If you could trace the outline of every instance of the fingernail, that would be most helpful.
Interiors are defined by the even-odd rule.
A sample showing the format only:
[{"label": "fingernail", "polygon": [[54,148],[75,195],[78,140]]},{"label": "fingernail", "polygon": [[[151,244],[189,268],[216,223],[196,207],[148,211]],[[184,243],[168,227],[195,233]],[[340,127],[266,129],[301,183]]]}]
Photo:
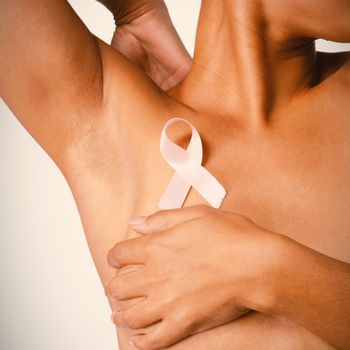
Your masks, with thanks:
[{"label": "fingernail", "polygon": [[135,349],[137,349],[137,348],[132,340],[128,340],[127,342],[129,346],[130,346]]},{"label": "fingernail", "polygon": [[128,223],[129,225],[133,225],[135,226],[140,225],[145,222],[148,216],[137,216],[139,217],[132,218]]}]

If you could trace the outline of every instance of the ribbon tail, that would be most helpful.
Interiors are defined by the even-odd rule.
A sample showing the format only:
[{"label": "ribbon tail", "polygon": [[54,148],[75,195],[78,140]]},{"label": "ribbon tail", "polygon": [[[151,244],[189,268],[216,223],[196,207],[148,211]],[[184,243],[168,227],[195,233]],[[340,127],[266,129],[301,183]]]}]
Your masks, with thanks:
[{"label": "ribbon tail", "polygon": [[187,184],[180,175],[176,172],[173,176],[171,180],[165,190],[157,206],[161,209],[170,209],[181,208],[183,204],[190,189],[191,185]]},{"label": "ribbon tail", "polygon": [[178,172],[188,184],[193,186],[199,193],[212,207],[216,208],[220,208],[225,197],[227,193],[225,189],[215,177],[208,171],[202,166],[197,164],[193,161],[186,164],[186,168],[182,168],[178,169]]}]

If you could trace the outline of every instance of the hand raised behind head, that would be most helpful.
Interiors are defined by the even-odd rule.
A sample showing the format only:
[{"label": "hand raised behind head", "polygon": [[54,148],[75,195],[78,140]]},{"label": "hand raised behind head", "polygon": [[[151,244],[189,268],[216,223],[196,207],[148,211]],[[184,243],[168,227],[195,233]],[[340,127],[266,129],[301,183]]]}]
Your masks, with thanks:
[{"label": "hand raised behind head", "polygon": [[163,90],[168,90],[182,81],[189,71],[191,67],[192,61],[191,57],[187,51],[173,25],[164,0],[126,0],[120,1],[114,0],[113,12],[116,24],[116,29],[111,44],[116,49],[134,63],[141,67],[152,80]]}]

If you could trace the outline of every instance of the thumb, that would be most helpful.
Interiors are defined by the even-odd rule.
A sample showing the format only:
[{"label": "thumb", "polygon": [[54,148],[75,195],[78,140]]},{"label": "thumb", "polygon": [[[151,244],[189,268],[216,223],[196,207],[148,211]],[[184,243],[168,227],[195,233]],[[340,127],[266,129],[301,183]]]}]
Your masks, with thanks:
[{"label": "thumb", "polygon": [[158,232],[167,230],[185,222],[192,219],[200,217],[206,214],[214,209],[206,205],[195,205],[183,208],[164,210],[160,210],[149,216],[140,216],[132,219],[128,222],[135,231],[141,234],[149,234],[154,232]]}]

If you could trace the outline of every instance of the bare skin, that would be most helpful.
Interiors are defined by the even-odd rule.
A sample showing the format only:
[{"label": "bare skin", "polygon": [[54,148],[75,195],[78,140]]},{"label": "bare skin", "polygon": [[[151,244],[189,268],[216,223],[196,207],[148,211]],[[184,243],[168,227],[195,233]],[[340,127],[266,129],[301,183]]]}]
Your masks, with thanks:
[{"label": "bare skin", "polygon": [[[320,2],[284,1],[282,6],[275,6],[274,1],[239,1],[203,2],[192,69],[184,81],[165,92],[152,81],[146,73],[115,50],[89,33],[65,1],[35,0],[29,6],[26,1],[3,1],[0,7],[0,41],[2,54],[0,60],[0,94],[24,126],[51,156],[67,179],[77,204],[91,252],[104,288],[116,273],[107,263],[107,253],[116,242],[139,236],[127,224],[129,218],[156,212],[159,198],[173,173],[159,152],[160,133],[166,120],[174,116],[182,116],[194,124],[201,134],[204,145],[204,165],[229,191],[221,209],[245,215],[267,230],[280,233],[315,250],[341,261],[350,263],[350,221],[348,213],[350,205],[350,144],[349,100],[350,68],[348,55],[314,55],[311,38],[323,38],[339,41],[350,41],[349,19],[350,9],[347,1]],[[259,313],[251,313],[231,323],[194,335],[174,345],[170,349],[333,349],[331,345],[292,321]],[[170,132],[172,139],[182,146],[186,146],[189,130],[175,125]],[[206,204],[199,194],[191,189],[184,206]],[[127,330],[118,328],[119,349],[128,349],[126,342]]]},{"label": "bare skin", "polygon": [[135,219],[130,222],[134,230],[145,236],[118,242],[108,254],[109,264],[117,269],[117,274],[110,282],[106,291],[113,304],[113,319],[118,327],[127,328],[134,331],[129,340],[140,350],[157,350],[166,348],[190,336],[230,322],[252,311],[272,316],[284,317],[302,326],[338,348],[347,350],[350,346],[350,303],[348,299],[350,292],[350,265],[313,250],[281,234],[268,231],[241,215],[203,205],[195,205],[184,208],[158,211],[150,216]]}]

